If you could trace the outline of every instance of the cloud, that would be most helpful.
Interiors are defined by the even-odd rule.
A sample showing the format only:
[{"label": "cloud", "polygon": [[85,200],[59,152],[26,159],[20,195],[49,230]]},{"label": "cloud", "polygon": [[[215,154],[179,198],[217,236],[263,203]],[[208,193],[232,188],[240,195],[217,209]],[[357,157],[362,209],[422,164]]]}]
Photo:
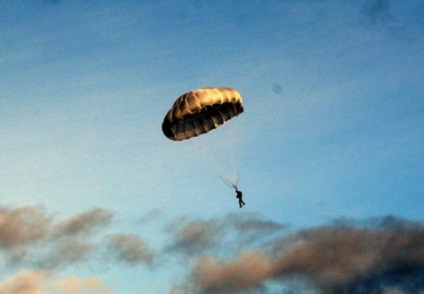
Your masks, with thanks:
[{"label": "cloud", "polygon": [[175,221],[168,227],[168,231],[172,236],[168,246],[164,249],[168,252],[181,253],[186,256],[200,255],[207,253],[221,251],[222,248],[233,249],[237,249],[244,246],[251,246],[260,245],[265,242],[277,232],[281,231],[285,226],[276,222],[262,218],[258,215],[251,213],[247,213],[243,215],[230,214],[222,218],[217,218],[205,220],[201,219],[193,219],[181,218]]},{"label": "cloud", "polygon": [[288,226],[268,219],[264,219],[259,215],[252,213],[241,214],[243,215],[234,214],[230,214],[224,219],[223,226],[233,231],[237,235],[237,239],[244,244],[251,246],[255,244],[262,245],[268,241],[268,238],[272,238],[275,233],[281,233],[283,230],[288,228]]},{"label": "cloud", "polygon": [[8,263],[14,265],[32,265],[41,268],[53,268],[62,265],[66,265],[76,263],[81,261],[89,255],[95,248],[91,243],[94,237],[101,229],[110,223],[112,216],[110,212],[97,208],[80,214],[58,223],[52,215],[47,214],[43,208],[26,206],[12,209],[6,208],[0,208],[0,250]]},{"label": "cloud", "polygon": [[[178,218],[170,220],[171,224],[164,228],[169,237],[161,251],[167,257],[184,258],[184,269],[188,270],[183,283],[171,287],[173,293],[244,293],[265,292],[278,287],[279,292],[289,291],[300,292],[315,291],[319,293],[410,293],[424,290],[424,224],[391,216],[360,221],[338,219],[327,225],[290,232],[285,225],[252,213],[242,213],[207,219]],[[0,207],[0,252],[10,264],[24,268],[36,268],[36,272],[22,271],[0,283],[0,293],[56,293],[50,289],[70,289],[68,293],[77,293],[77,289],[91,293],[110,293],[97,278],[79,279],[74,277],[58,278],[53,272],[70,265],[86,263],[96,256],[107,262],[111,260],[130,266],[141,264],[152,265],[159,256],[139,235],[109,231],[113,217],[111,212],[97,208],[58,221],[53,215],[38,207],[22,207],[13,209]],[[102,232],[107,228],[108,234]]]},{"label": "cloud", "polygon": [[192,273],[191,279],[194,281],[195,289],[203,293],[227,293],[243,291],[260,286],[264,279],[269,278],[272,273],[273,267],[272,263],[263,253],[251,251],[253,252],[243,252],[235,258],[227,262],[223,262],[213,258],[201,258],[197,263]]},{"label": "cloud", "polygon": [[12,250],[21,247],[31,245],[29,244],[40,242],[44,240],[48,237],[50,228],[51,227],[52,217],[48,215],[40,208],[27,206],[14,209],[0,208],[0,249],[5,250]]},{"label": "cloud", "polygon": [[44,209],[37,207],[26,206],[12,209],[8,208],[0,208],[0,250],[11,251],[25,250],[27,248],[42,244],[55,242],[57,238],[68,238],[87,237],[88,234],[94,234],[110,223],[112,217],[111,213],[102,209],[94,209],[72,217],[58,224],[55,223],[53,217],[45,212]]},{"label": "cloud", "polygon": [[168,245],[165,251],[186,253],[190,255],[199,253],[210,248],[215,247],[221,238],[221,231],[218,223],[213,220],[206,221],[202,220],[198,220],[188,221],[184,219],[179,219],[170,226],[169,229],[173,236],[173,240],[171,241],[169,247]]},{"label": "cloud", "polygon": [[113,231],[113,214],[109,211],[98,208],[91,209],[69,217],[60,219],[56,214],[48,213],[45,209],[38,207],[25,206],[16,208],[0,208],[0,256],[3,260],[5,267],[4,274],[17,269],[20,271],[0,282],[0,294],[34,294],[57,293],[71,294],[82,293],[97,293],[101,294],[112,293],[111,289],[105,285],[96,277],[82,279],[72,276],[63,277],[58,275],[63,270],[69,271],[72,266],[83,266],[95,264],[101,266],[112,261],[115,266],[132,266],[140,264],[153,265],[155,258],[155,252],[137,235]]},{"label": "cloud", "polygon": [[105,228],[110,227],[113,215],[110,211],[98,208],[92,209],[59,221],[40,207],[25,206],[18,208],[0,208],[0,252],[9,266],[27,267],[52,270],[61,268],[71,265],[88,262],[91,258],[102,255],[106,251],[118,260],[128,265],[143,263],[152,264],[154,257],[154,252],[138,236],[129,234],[115,233],[106,238],[102,232]]},{"label": "cloud", "polygon": [[37,257],[37,263],[38,267],[45,268],[57,268],[60,266],[75,264],[83,261],[87,259],[92,252],[95,251],[96,247],[87,241],[83,241],[76,239],[70,238],[66,238],[53,243],[49,247],[47,253],[41,254]]},{"label": "cloud", "polygon": [[156,208],[154,209],[153,209],[140,218],[139,221],[141,223],[146,223],[150,222],[155,221],[163,217],[163,211],[157,208]]},{"label": "cloud", "polygon": [[[364,223],[344,221],[329,225],[277,236],[266,246],[242,249],[230,256],[199,255],[187,279],[187,284],[183,286],[192,289],[197,293],[244,293],[267,287],[271,283],[287,288],[296,288],[297,282],[321,293],[358,293],[364,289],[366,293],[398,291],[409,293],[424,289],[424,224],[389,217]],[[231,246],[223,242],[220,246]]]},{"label": "cloud", "polygon": [[42,292],[39,288],[42,281],[46,274],[42,272],[37,273],[33,272],[24,271],[17,274],[16,276],[10,277],[0,284],[0,293],[9,294],[42,294]]},{"label": "cloud", "polygon": [[154,259],[154,253],[138,236],[130,234],[122,234],[118,234],[112,235],[108,237],[108,253],[112,255],[117,260],[128,264],[133,265],[141,263],[152,264]]},{"label": "cloud", "polygon": [[75,216],[59,224],[56,229],[58,236],[81,235],[89,234],[95,232],[100,228],[108,225],[111,221],[113,216],[111,212],[98,208],[96,208],[89,211]]},{"label": "cloud", "polygon": [[62,278],[50,272],[42,271],[38,272],[26,271],[22,271],[0,283],[0,293],[5,294],[40,294],[55,293],[72,294],[76,293],[99,294],[107,294],[112,293],[109,287],[105,286],[98,278],[94,277],[82,279],[72,276]]},{"label": "cloud", "polygon": [[103,284],[99,278],[93,277],[85,279],[79,279],[81,278],[71,276],[71,277],[62,278],[56,281],[53,286],[56,289],[54,293],[63,293],[69,294],[78,293],[107,294],[111,294],[112,290],[107,286]]}]

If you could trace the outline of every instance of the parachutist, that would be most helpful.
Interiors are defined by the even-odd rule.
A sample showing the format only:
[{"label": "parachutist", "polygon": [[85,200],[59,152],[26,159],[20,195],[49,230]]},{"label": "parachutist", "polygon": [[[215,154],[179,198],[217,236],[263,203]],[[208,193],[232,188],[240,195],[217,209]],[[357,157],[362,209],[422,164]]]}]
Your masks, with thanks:
[{"label": "parachutist", "polygon": [[243,196],[242,192],[240,191],[236,188],[235,187],[235,191],[237,195],[236,196],[237,199],[238,197],[240,209],[241,208],[245,205],[245,203],[242,198]]}]

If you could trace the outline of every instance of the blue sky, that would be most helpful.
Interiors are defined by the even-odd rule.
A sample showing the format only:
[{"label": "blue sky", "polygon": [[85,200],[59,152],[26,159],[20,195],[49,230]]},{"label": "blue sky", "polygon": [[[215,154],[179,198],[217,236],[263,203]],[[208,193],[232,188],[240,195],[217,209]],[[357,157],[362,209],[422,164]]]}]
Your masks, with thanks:
[{"label": "blue sky", "polygon": [[[330,265],[312,272],[305,271],[294,253],[289,268],[286,253],[302,251],[319,257],[317,236],[326,236],[326,230],[348,237],[361,235],[357,244],[382,247],[361,234],[367,229],[384,241],[387,235],[415,240],[414,232],[422,230],[424,179],[424,76],[423,3],[419,1],[372,0],[368,1],[200,1],[118,1],[19,0],[0,2],[0,250],[2,254],[0,292],[24,294],[29,289],[48,293],[259,293],[294,289],[306,293],[317,293],[341,287],[350,293],[364,273],[358,267],[346,274],[348,262],[339,266],[337,256],[329,256],[325,263]],[[207,141],[177,143],[169,140],[160,132],[163,118],[179,94],[205,86],[227,86],[236,88],[243,96],[245,112],[220,130],[213,131]],[[231,162],[236,162],[247,206],[239,210],[234,192],[221,182],[215,169],[235,174]],[[364,259],[362,268],[380,277],[386,274],[360,249]],[[407,293],[410,288],[395,280],[385,280],[384,289]],[[211,144],[225,144],[229,139],[232,145],[217,153],[212,152]],[[423,250],[422,244],[411,241],[407,250]],[[239,274],[242,268],[259,269],[251,274]],[[279,253],[275,263],[269,260],[276,249]],[[294,251],[292,240],[304,245]],[[414,260],[420,269],[424,268],[424,260]],[[412,274],[422,278],[424,270]],[[391,251],[406,249],[394,246]]]}]

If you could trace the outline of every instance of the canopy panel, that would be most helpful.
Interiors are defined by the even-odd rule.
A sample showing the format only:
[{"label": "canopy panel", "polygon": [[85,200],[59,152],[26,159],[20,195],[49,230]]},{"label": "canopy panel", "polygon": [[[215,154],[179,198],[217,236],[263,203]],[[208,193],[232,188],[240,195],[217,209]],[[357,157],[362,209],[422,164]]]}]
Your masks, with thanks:
[{"label": "canopy panel", "polygon": [[168,112],[164,119],[162,126],[162,130],[165,136],[172,140],[180,141],[204,134],[214,129],[223,124],[227,121],[243,112],[242,98],[239,92],[232,88],[224,87],[217,88],[207,87],[188,92],[179,97],[175,102],[173,106]]}]

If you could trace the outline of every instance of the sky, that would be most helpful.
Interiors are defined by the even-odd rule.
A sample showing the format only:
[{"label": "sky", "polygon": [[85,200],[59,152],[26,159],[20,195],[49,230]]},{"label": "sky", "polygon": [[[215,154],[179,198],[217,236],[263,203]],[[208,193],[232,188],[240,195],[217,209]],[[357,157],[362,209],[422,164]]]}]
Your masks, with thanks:
[{"label": "sky", "polygon": [[[417,293],[424,290],[424,70],[424,3],[419,0],[337,0],[205,1],[201,0],[161,1],[64,0],[0,1],[0,294],[216,293]],[[236,88],[243,96],[244,114],[206,135],[183,142],[170,141],[161,132],[163,118],[176,99],[185,92],[207,86]],[[219,177],[238,178],[246,206],[240,209],[233,191]]]}]

